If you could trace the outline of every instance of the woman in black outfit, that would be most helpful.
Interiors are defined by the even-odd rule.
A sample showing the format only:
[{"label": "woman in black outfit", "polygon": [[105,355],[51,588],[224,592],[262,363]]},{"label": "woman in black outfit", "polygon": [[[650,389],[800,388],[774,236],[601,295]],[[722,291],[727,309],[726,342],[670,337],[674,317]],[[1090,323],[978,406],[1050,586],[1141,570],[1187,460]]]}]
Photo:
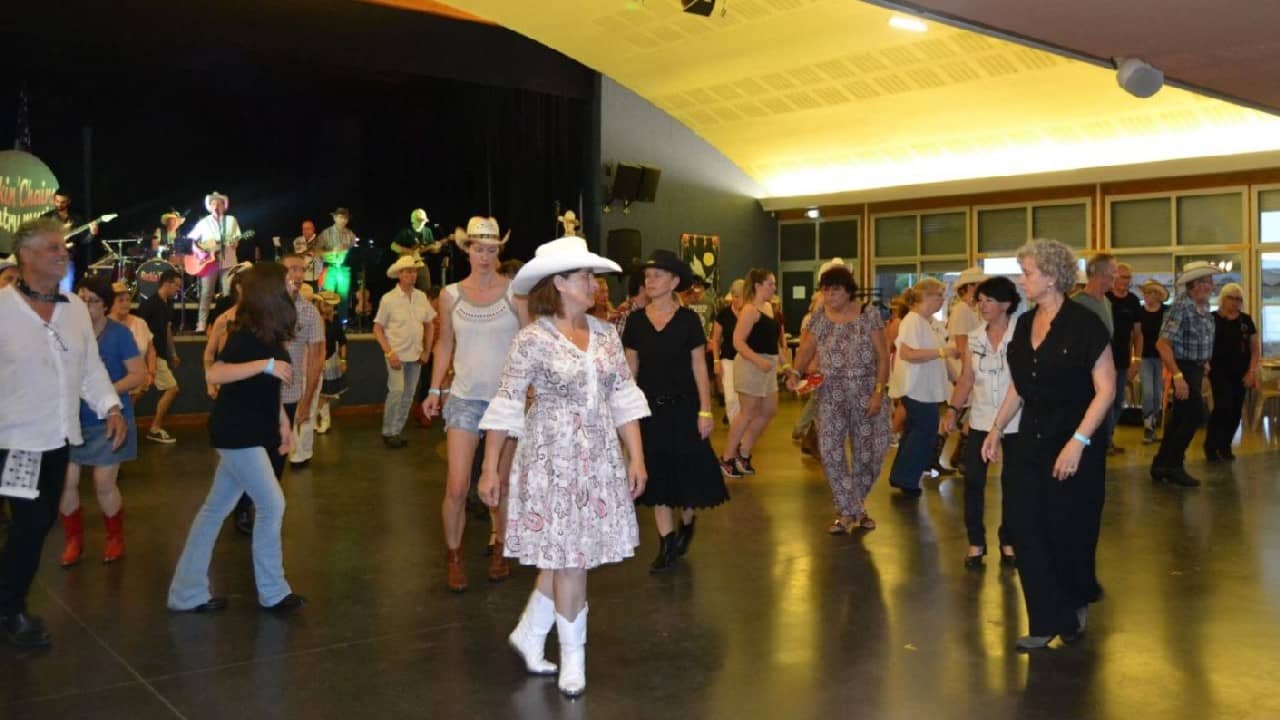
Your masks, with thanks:
[{"label": "woman in black outfit", "polygon": [[285,501],[273,467],[273,455],[288,456],[293,438],[290,419],[281,402],[281,383],[293,377],[285,342],[292,337],[297,319],[295,307],[286,290],[284,267],[275,263],[260,263],[241,275],[241,299],[218,358],[206,372],[208,384],[220,386],[208,423],[211,440],[220,457],[208,497],[195,517],[169,589],[168,608],[182,612],[214,612],[226,608],[227,599],[210,594],[209,569],[213,547],[225,518],[231,513],[241,495],[247,493],[256,507],[252,550],[259,605],[268,610],[287,611],[301,607],[304,598],[293,593],[283,573],[281,530]]},{"label": "woman in black outfit", "polygon": [[1017,640],[1018,651],[1046,648],[1056,635],[1071,643],[1084,631],[1088,605],[1101,598],[1102,590],[1096,578],[1095,556],[1104,497],[1106,442],[1093,443],[1093,435],[1108,416],[1115,391],[1115,371],[1110,348],[1111,337],[1101,320],[1084,306],[1065,299],[1076,277],[1076,262],[1070,249],[1055,240],[1032,240],[1017,253],[1027,298],[1036,305],[1019,320],[1006,353],[1013,382],[982,446],[982,458],[989,462],[999,458],[1003,430],[1021,408],[1017,442],[1010,443],[1006,465],[1010,467],[1010,525],[1031,633]]},{"label": "woman in black outfit", "polygon": [[1246,388],[1257,388],[1261,355],[1257,326],[1250,316],[1243,312],[1243,290],[1239,284],[1229,282],[1219,291],[1220,307],[1213,314],[1215,327],[1214,344],[1209,373],[1213,396],[1213,409],[1210,415],[1203,447],[1207,460],[1214,461],[1221,459],[1233,460],[1232,442],[1240,422]]},{"label": "woman in black outfit", "polygon": [[[650,301],[642,312],[633,313],[627,320],[622,341],[631,370],[640,389],[645,393],[652,415],[639,421],[649,480],[637,503],[654,507],[656,525],[660,535],[660,551],[651,566],[651,572],[667,571],[687,551],[694,534],[695,509],[717,506],[729,499],[709,438],[714,420],[710,407],[710,385],[705,358],[705,336],[698,315],[681,305],[674,294],[687,288],[693,280],[691,269],[670,251],[655,251],[644,268],[645,289]],[[672,507],[682,509],[680,527],[675,527]]]},{"label": "woman in black outfit", "polygon": [[1139,314],[1139,321],[1142,332],[1142,355],[1139,376],[1142,394],[1144,436],[1143,444],[1156,443],[1155,431],[1160,422],[1164,386],[1162,362],[1156,347],[1167,309],[1164,303],[1168,298],[1169,292],[1156,279],[1148,279],[1141,287],[1144,298],[1143,306]]}]

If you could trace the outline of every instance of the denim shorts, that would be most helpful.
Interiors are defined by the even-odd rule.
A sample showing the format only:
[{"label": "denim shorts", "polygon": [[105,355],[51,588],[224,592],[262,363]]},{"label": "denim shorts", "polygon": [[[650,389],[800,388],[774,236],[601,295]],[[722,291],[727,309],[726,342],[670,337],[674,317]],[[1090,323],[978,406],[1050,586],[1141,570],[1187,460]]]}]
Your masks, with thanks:
[{"label": "denim shorts", "polygon": [[446,430],[457,429],[480,435],[479,423],[489,405],[489,401],[465,399],[450,395],[446,401],[442,412]]}]

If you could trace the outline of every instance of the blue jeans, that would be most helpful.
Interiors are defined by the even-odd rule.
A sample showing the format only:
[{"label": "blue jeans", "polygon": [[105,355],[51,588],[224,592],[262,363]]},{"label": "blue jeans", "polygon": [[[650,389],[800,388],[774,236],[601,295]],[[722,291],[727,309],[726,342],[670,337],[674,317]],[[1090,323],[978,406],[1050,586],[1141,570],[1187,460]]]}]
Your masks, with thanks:
[{"label": "blue jeans", "polygon": [[1162,361],[1157,357],[1143,357],[1141,363],[1139,378],[1141,385],[1143,415],[1144,419],[1153,417],[1161,410],[1163,386],[1162,369]]},{"label": "blue jeans", "polygon": [[890,472],[889,481],[892,486],[912,490],[919,490],[921,474],[929,468],[938,431],[939,413],[938,404],[921,402],[905,396],[900,399],[906,411],[905,427],[899,442],[899,447]]},{"label": "blue jeans", "polygon": [[421,361],[401,362],[402,367],[398,370],[393,369],[387,364],[388,377],[387,382],[388,391],[384,407],[382,430],[382,436],[392,436],[400,434],[407,422],[422,368]]},{"label": "blue jeans", "polygon": [[213,484],[204,504],[195,517],[169,589],[167,604],[171,610],[187,610],[209,601],[211,597],[208,574],[213,547],[225,519],[231,512],[242,493],[247,493],[256,506],[252,552],[259,603],[264,607],[274,605],[292,592],[285,578],[282,560],[281,528],[285,506],[285,500],[266,449],[257,447],[241,449],[217,449],[220,460],[215,472]]}]

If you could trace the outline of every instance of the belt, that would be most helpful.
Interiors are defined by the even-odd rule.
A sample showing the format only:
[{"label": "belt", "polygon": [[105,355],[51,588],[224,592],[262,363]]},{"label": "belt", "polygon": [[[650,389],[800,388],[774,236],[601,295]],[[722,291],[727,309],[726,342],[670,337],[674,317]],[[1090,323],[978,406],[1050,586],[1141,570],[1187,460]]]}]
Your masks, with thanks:
[{"label": "belt", "polygon": [[686,394],[681,394],[679,395],[658,396],[649,399],[649,401],[652,405],[659,406],[675,404],[693,396]]}]

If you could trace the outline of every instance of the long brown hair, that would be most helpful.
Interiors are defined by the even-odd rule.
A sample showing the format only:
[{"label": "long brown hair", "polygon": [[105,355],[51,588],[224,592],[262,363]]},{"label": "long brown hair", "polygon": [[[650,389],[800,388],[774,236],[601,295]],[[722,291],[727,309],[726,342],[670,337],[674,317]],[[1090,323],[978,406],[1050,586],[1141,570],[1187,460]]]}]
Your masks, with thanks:
[{"label": "long brown hair", "polygon": [[768,278],[775,275],[772,271],[760,268],[752,268],[744,278],[745,284],[743,296],[745,302],[749,304],[754,303],[757,285],[767,282]]},{"label": "long brown hair", "polygon": [[297,320],[297,312],[294,302],[287,292],[285,268],[281,265],[273,262],[261,262],[240,274],[240,300],[230,330],[246,329],[266,345],[282,344],[294,337]]}]

